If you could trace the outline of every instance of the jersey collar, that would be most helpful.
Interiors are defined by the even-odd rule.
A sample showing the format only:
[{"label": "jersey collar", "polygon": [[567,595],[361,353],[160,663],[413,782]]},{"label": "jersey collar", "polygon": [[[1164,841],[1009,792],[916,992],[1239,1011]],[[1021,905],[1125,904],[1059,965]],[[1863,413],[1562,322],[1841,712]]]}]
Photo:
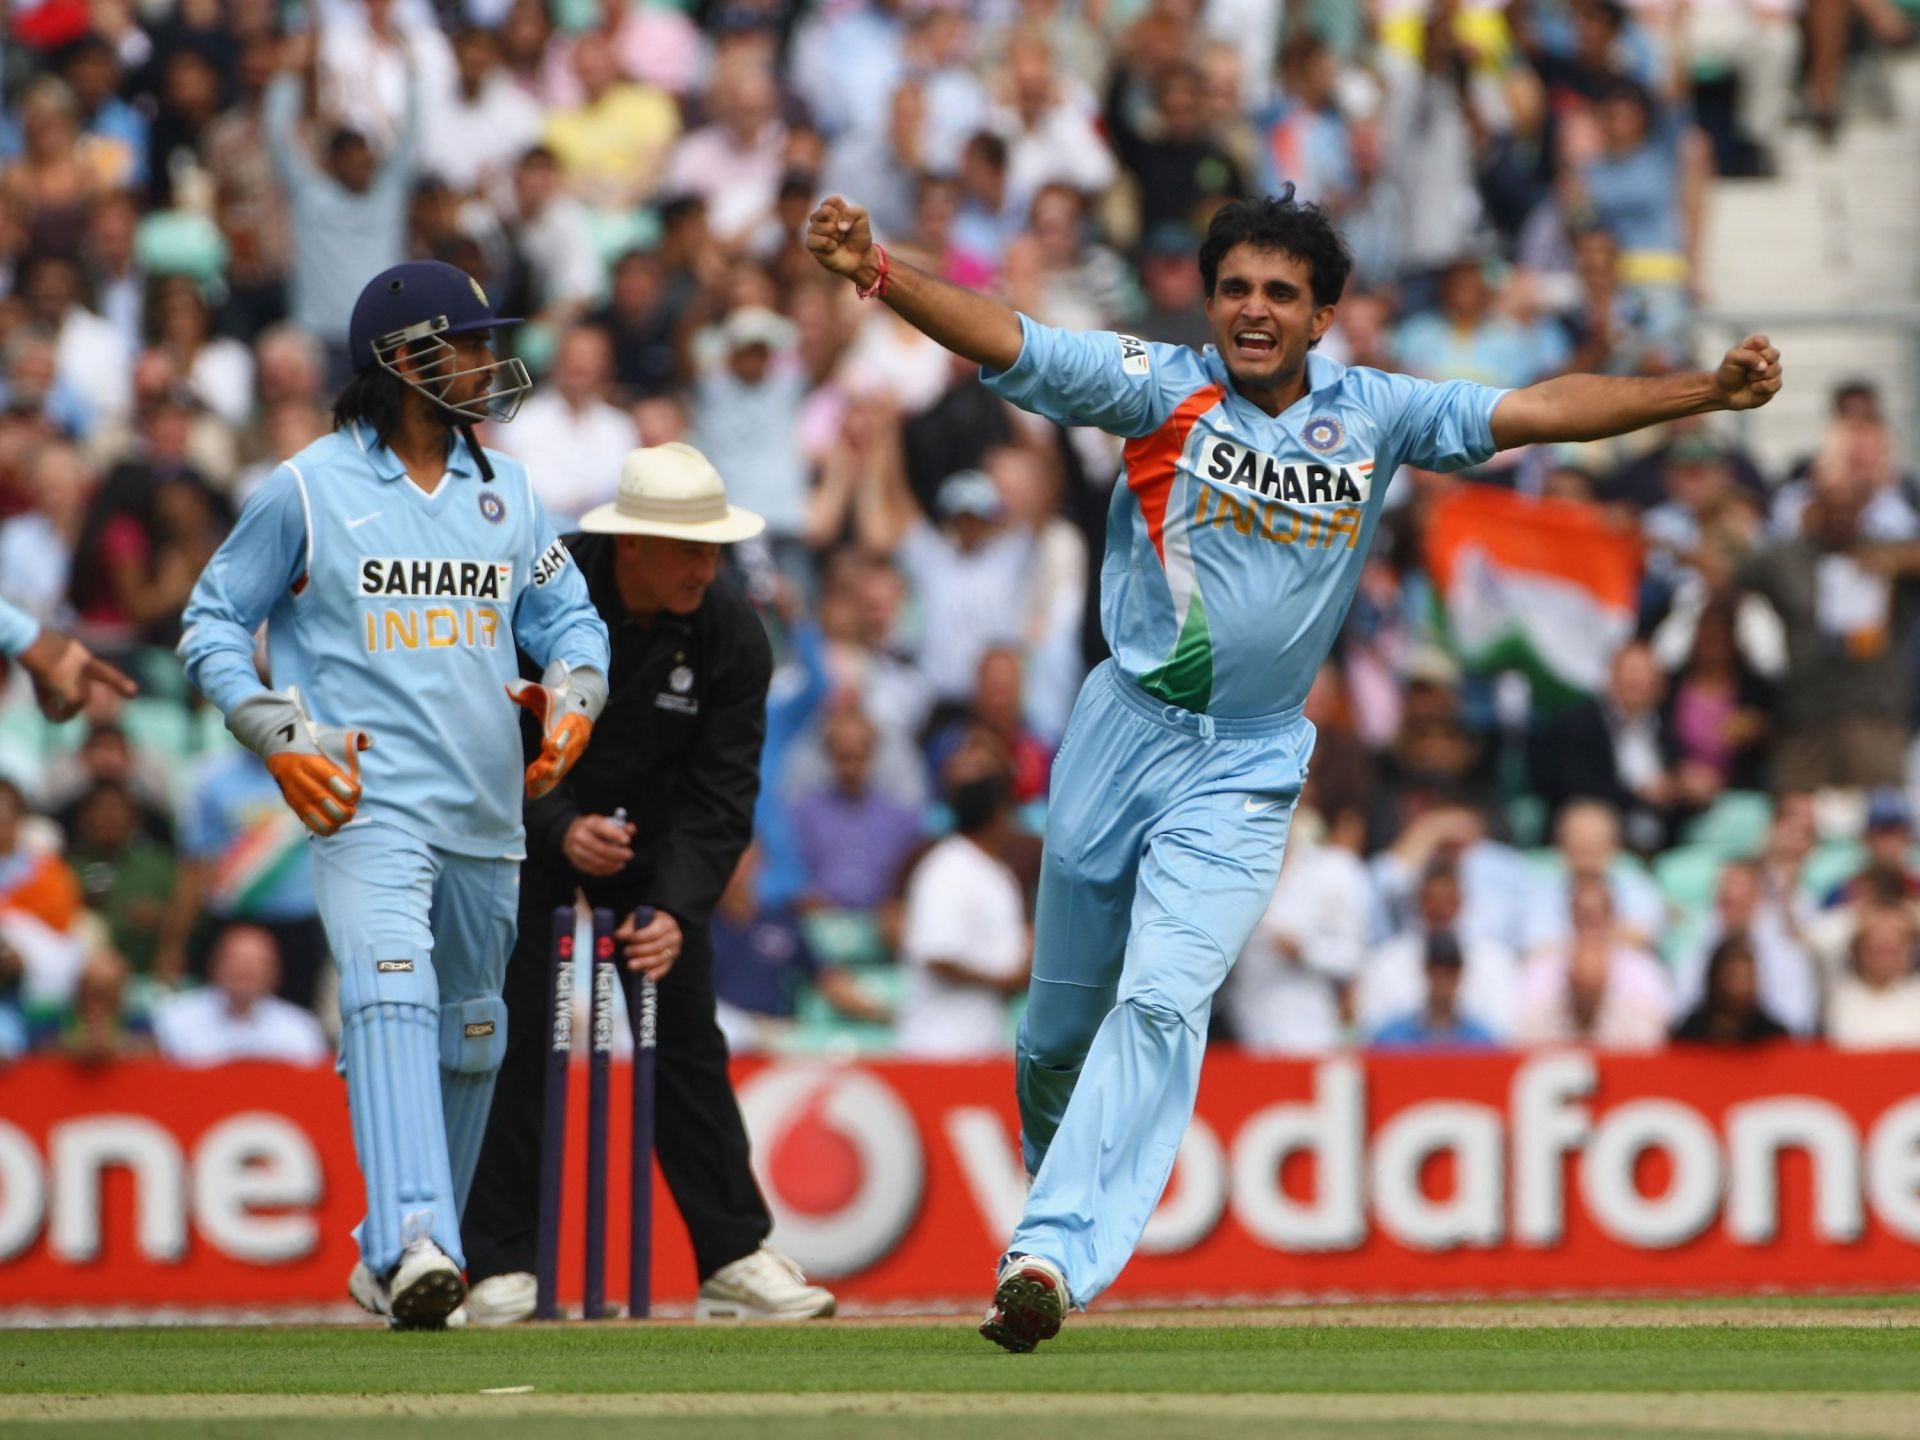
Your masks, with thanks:
[{"label": "jersey collar", "polygon": [[[390,448],[379,444],[372,428],[363,421],[355,421],[350,428],[356,444],[381,482],[392,482],[410,478],[404,464]],[[452,435],[446,466],[449,478],[472,478],[478,473],[469,447],[462,436]]]},{"label": "jersey collar", "polygon": [[[1321,392],[1337,386],[1345,375],[1347,367],[1316,351],[1309,351],[1306,359],[1307,393],[1295,406],[1311,400]],[[1208,343],[1203,352],[1205,364],[1211,376],[1230,394],[1239,395],[1223,358],[1214,345]]]}]

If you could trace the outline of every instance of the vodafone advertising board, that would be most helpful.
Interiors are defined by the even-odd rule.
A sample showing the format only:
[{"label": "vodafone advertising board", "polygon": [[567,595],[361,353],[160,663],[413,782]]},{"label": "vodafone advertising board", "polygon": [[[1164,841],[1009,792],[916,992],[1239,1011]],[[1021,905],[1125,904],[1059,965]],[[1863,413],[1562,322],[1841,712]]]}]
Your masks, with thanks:
[{"label": "vodafone advertising board", "polygon": [[[1169,1189],[1115,1298],[1490,1294],[1903,1287],[1920,1283],[1920,1102],[1913,1056],[1785,1047],[1738,1054],[1345,1057],[1280,1063],[1215,1052]],[[0,1072],[0,1306],[313,1304],[341,1299],[361,1203],[342,1086],[330,1070],[252,1064],[185,1072],[142,1061],[99,1070],[39,1059]],[[1024,1196],[1008,1065],[746,1063],[736,1073],[780,1245],[853,1304],[977,1303]],[[689,1301],[696,1282],[685,1237],[662,1186],[654,1251],[658,1300]],[[576,1105],[561,1272],[577,1295],[581,1261],[581,1112]],[[625,1198],[616,1179],[608,1262],[613,1284],[625,1273]]]}]

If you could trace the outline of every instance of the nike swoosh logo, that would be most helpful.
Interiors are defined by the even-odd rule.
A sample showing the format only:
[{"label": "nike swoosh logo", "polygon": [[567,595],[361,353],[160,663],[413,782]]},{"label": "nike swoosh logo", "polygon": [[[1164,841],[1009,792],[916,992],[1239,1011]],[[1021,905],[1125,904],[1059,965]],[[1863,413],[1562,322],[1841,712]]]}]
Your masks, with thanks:
[{"label": "nike swoosh logo", "polygon": [[1261,813],[1276,807],[1281,802],[1277,800],[1269,800],[1257,804],[1254,799],[1250,797],[1244,803],[1245,813],[1254,814]]},{"label": "nike swoosh logo", "polygon": [[372,512],[368,514],[345,522],[345,528],[349,530],[354,529],[379,517],[384,512]]}]

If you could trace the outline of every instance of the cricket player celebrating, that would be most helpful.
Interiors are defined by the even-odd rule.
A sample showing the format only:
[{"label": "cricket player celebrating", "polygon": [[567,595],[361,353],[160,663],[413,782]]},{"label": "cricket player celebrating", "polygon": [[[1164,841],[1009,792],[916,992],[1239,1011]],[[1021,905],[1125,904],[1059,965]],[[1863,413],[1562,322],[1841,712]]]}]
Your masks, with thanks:
[{"label": "cricket player celebrating", "polygon": [[860,207],[830,197],[810,217],[807,240],[816,259],[950,349],[984,366],[986,384],[1010,401],[1065,425],[1094,426],[1124,438],[1125,482],[1114,489],[1102,575],[1102,627],[1113,656],[1086,680],[1055,761],[1030,989],[1015,1060],[1030,1196],[1001,1266],[983,1335],[1012,1351],[1029,1351],[1117,1278],[1161,1196],[1195,1101],[1211,999],[1270,899],[1315,733],[1301,706],[1350,605],[1390,478],[1402,464],[1446,472],[1475,464],[1510,446],[1611,436],[1684,415],[1762,405],[1781,388],[1780,354],[1758,335],[1734,347],[1715,371],[1648,379],[1566,375],[1514,392],[1343,367],[1310,352],[1331,326],[1352,262],[1324,209],[1295,202],[1287,195],[1232,202],[1216,212],[1198,256],[1214,343],[1201,352],[1110,333],[1063,333],[885,255]]},{"label": "cricket player celebrating", "polygon": [[[196,584],[180,648],[194,684],[224,711],[230,731],[262,757],[290,805],[313,832],[314,884],[330,947],[340,968],[341,1060],[367,1199],[351,1293],[397,1328],[437,1328],[465,1297],[459,1219],[473,1175],[507,1034],[500,984],[515,934],[522,827],[522,748],[515,702],[540,718],[544,746],[523,777],[529,796],[548,792],[584,749],[605,696],[609,637],[565,548],[535,501],[524,466],[475,444],[471,426],[482,419],[508,420],[531,385],[521,361],[495,361],[488,337],[501,324],[476,281],[448,264],[409,261],[377,275],[359,295],[349,324],[354,377],[335,403],[335,431],[278,468],[256,493]],[[267,621],[271,686],[255,676],[253,635]],[[519,680],[515,642],[546,668],[540,685]]]}]

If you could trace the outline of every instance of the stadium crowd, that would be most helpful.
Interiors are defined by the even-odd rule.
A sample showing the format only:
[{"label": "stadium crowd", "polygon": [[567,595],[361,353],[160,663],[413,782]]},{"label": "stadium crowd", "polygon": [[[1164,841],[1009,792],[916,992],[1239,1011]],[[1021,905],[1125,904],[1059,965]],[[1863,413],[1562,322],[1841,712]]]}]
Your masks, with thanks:
[{"label": "stadium crowd", "polygon": [[[261,766],[188,691],[172,653],[189,587],[255,484],[328,428],[353,297],[370,274],[412,255],[457,263],[510,315],[538,391],[488,442],[522,458],[560,525],[610,496],[631,447],[689,439],[770,530],[731,558],[778,646],[756,841],[714,917],[724,1021],[735,1044],[966,1055],[1003,1051],[1025,978],[1049,766],[1079,682],[1101,651],[1093,597],[1119,442],[1015,413],[937,345],[820,272],[798,240],[810,204],[836,190],[867,204],[891,247],[1052,324],[1204,343],[1196,241],[1220,198],[1290,185],[1337,216],[1357,265],[1326,352],[1345,362],[1516,387],[1567,369],[1642,373],[1689,364],[1701,210],[1712,185],[1771,171],[1772,143],[1790,122],[1834,132],[1850,56],[1913,37],[1912,0],[1379,0],[825,0],[438,0],[15,0],[0,78],[0,591],[139,673],[145,692],[55,731],[13,693],[0,729],[0,1054],[323,1057],[330,981],[298,824]],[[1342,641],[1308,702],[1320,744],[1273,905],[1222,995],[1213,1034],[1273,1054],[1374,1046],[1743,1044],[1791,1034],[1852,1046],[1920,1045],[1911,771],[1920,503],[1872,383],[1845,386],[1790,472],[1763,473],[1732,424],[1689,422],[1633,442],[1507,454],[1467,477],[1402,472]],[[1431,564],[1429,518],[1450,494],[1477,484],[1572,508],[1642,543],[1636,614],[1571,694],[1483,665],[1451,644]]]}]

